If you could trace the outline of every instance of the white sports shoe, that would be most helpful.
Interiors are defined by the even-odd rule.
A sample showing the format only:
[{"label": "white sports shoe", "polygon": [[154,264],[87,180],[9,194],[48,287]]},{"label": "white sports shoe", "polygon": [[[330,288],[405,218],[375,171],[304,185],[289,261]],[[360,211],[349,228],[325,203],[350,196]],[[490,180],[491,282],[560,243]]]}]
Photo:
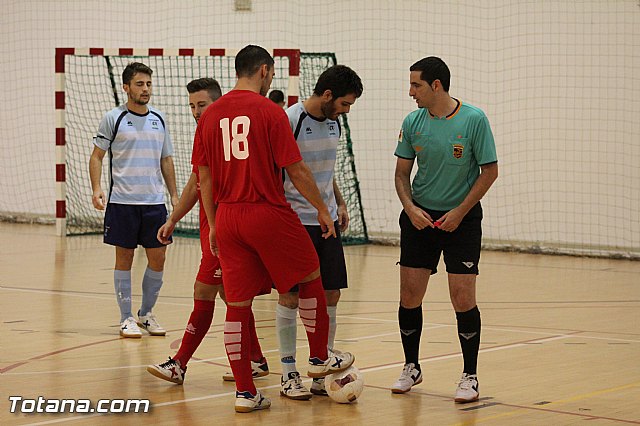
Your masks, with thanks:
[{"label": "white sports shoe", "polygon": [[150,335],[155,336],[162,336],[166,335],[166,331],[158,322],[155,316],[151,311],[145,315],[139,315],[138,326],[146,330]]},{"label": "white sports shoe", "polygon": [[327,375],[345,370],[351,366],[355,360],[355,356],[348,352],[341,352],[337,350],[328,350],[328,359],[324,361],[317,358],[309,358],[309,367],[307,375],[312,378],[319,378],[327,376]]},{"label": "white sports shoe", "polygon": [[310,388],[310,392],[314,395],[323,396],[328,396],[328,394],[325,387],[325,378],[314,378],[312,382],[312,384]]},{"label": "white sports shoe", "polygon": [[[264,362],[259,362],[251,361],[252,372],[252,376],[255,380],[255,378],[263,377],[269,375],[269,369],[268,364],[266,358],[263,358]],[[228,372],[224,373],[222,377],[224,381],[235,381],[232,370]]]},{"label": "white sports shoe", "polygon": [[132,317],[128,317],[121,323],[120,332],[119,330],[120,336],[126,338],[141,338],[142,334],[134,318]]},{"label": "white sports shoe", "polygon": [[455,403],[466,403],[476,401],[479,399],[479,386],[476,374],[472,375],[465,373],[463,373],[456,390],[455,399]]},{"label": "white sports shoe", "polygon": [[168,361],[160,364],[147,366],[147,371],[151,374],[159,378],[178,384],[183,384],[186,373],[187,367],[182,367],[179,361],[173,359],[169,357]]},{"label": "white sports shoe", "polygon": [[422,376],[421,371],[416,368],[414,363],[405,364],[402,372],[398,380],[392,385],[391,389],[392,393],[400,394],[410,391],[412,387],[422,382]]},{"label": "white sports shoe", "polygon": [[257,410],[266,409],[270,407],[271,403],[270,399],[263,396],[258,389],[255,396],[248,392],[240,392],[236,391],[235,411],[239,413],[246,413],[251,412]]},{"label": "white sports shoe", "polygon": [[281,387],[280,394],[283,396],[293,400],[309,400],[313,396],[312,393],[307,390],[303,384],[299,372],[292,372],[287,375],[289,377],[282,376],[281,383]]}]

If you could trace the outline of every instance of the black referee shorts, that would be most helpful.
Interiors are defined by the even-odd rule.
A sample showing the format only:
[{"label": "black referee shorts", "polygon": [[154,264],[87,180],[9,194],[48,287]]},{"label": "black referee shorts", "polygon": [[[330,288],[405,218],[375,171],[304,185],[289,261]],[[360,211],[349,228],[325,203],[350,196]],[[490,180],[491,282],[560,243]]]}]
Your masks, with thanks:
[{"label": "black referee shorts", "polygon": [[[428,227],[422,230],[415,229],[404,209],[401,213],[399,220],[401,231],[401,247],[400,266],[430,269],[432,274],[436,273],[441,254],[443,253],[447,272],[455,274],[479,274],[478,265],[480,258],[482,231],[481,225],[482,217],[482,207],[478,202],[463,219],[458,228],[452,232],[443,231],[437,228]],[[419,207],[427,212],[435,221],[447,212],[426,209],[414,202]]]}]

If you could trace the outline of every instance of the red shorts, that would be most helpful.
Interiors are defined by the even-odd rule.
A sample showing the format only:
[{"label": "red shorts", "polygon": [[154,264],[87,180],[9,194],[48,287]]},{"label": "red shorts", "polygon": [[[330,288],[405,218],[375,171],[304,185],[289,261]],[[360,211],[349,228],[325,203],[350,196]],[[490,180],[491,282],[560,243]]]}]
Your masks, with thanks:
[{"label": "red shorts", "polygon": [[222,267],[224,271],[224,289],[227,301],[234,302],[245,301],[265,292],[274,283],[279,293],[286,293],[302,279],[319,269],[319,260],[309,235],[301,223],[296,213],[289,207],[278,207],[268,204],[219,204],[216,216],[216,236]]},{"label": "red shorts", "polygon": [[200,209],[200,240],[202,256],[199,269],[196,278],[196,280],[204,284],[211,285],[222,285],[222,272],[219,258],[214,255],[211,251],[209,241],[209,226],[202,206]]}]

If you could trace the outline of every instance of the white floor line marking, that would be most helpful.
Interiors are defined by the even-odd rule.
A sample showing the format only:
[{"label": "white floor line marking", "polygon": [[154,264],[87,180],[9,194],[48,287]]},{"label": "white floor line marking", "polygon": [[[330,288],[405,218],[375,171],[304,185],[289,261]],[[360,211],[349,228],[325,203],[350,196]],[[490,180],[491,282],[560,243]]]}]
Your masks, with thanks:
[{"label": "white floor line marking", "polygon": [[[30,372],[8,372],[3,375],[32,375],[55,374],[74,372],[81,373],[81,372],[102,371],[125,369],[132,369],[146,367],[147,363],[145,365],[110,367],[91,369],[65,370]],[[26,292],[57,295],[62,296],[70,296],[111,300],[111,297],[104,296],[67,293],[61,293],[50,290],[16,289],[8,289],[0,286],[0,290]],[[557,336],[558,333],[532,331],[528,330],[512,329],[487,326],[483,326],[483,330],[501,331],[522,334],[528,334],[553,336]],[[567,335],[572,338],[625,342],[632,343],[640,343],[640,340],[622,339],[610,337],[603,337],[578,335]],[[338,339],[341,341],[351,342],[361,340],[373,339],[379,337],[397,335],[396,331],[389,333],[357,337],[353,337]],[[379,322],[384,322],[397,323],[397,319],[387,320],[377,318],[353,316],[347,314],[345,315],[338,315],[338,318],[358,319]],[[448,327],[456,327],[456,324],[429,323],[425,323],[424,330]],[[192,363],[204,363],[208,361],[213,361],[226,360],[226,356],[221,356],[212,358],[200,360],[193,360]],[[191,306],[191,305],[169,302],[158,301],[158,303],[183,306]],[[257,309],[254,307],[254,311],[274,312],[270,309]],[[278,352],[278,349],[264,351],[264,354]],[[308,345],[299,345],[298,349],[308,348]],[[225,310],[224,305],[216,308]],[[489,350],[481,348],[480,352]],[[218,326],[221,324],[214,324]]]},{"label": "white floor line marking", "polygon": [[[19,289],[11,288],[7,288],[0,286],[0,290],[37,293],[64,296],[91,298],[103,300],[111,300],[113,296],[90,295],[70,293],[63,293],[50,290]],[[487,326],[483,326],[483,330],[488,330],[503,331],[517,333],[543,335],[554,335],[558,333],[544,332],[540,332],[517,329],[510,329]],[[337,316],[337,318],[342,318],[357,319],[385,323],[397,323],[397,319],[386,319],[366,317],[354,316],[347,314],[342,314]],[[580,336],[581,338],[599,340],[606,340],[635,343],[639,343],[640,340],[622,339],[610,337]],[[179,306],[192,306],[193,302],[187,303],[167,302],[159,300],[156,304],[161,304]],[[436,325],[442,327],[456,327],[455,324],[426,323],[424,324]],[[254,312],[273,312],[273,309],[261,309],[254,306],[253,309]],[[216,306],[216,310],[221,310],[226,311],[226,306]],[[257,302],[271,302],[276,303],[276,301],[264,301]],[[346,340],[356,340],[354,339],[343,339]]]},{"label": "white floor line marking", "polygon": [[[481,349],[480,348],[479,353],[491,352],[510,349],[525,347],[529,348],[530,346],[526,343],[515,343],[507,345],[493,348]],[[461,353],[445,355],[419,360],[421,364],[455,358],[462,357]],[[366,368],[359,369],[364,372],[370,372],[384,370],[394,368],[403,367],[405,363],[402,362],[378,367]],[[537,341],[540,343],[545,343],[547,342],[575,337],[571,335],[555,335],[555,336]]]},{"label": "white floor line marking", "polygon": [[[104,300],[112,300],[114,296],[108,295],[99,295],[81,294],[66,292],[60,292],[52,290],[42,290],[26,289],[8,288],[0,286],[0,290],[9,291],[13,291],[31,293],[45,294],[59,296],[77,297],[84,298]],[[188,303],[167,302],[159,300],[155,304],[161,304],[181,306],[192,306],[193,302]]]},{"label": "white floor line marking", "polygon": [[[219,398],[229,396],[233,396],[236,392],[224,392],[226,393],[208,395],[180,400],[166,402],[152,405],[152,408],[170,406],[178,404]],[[85,419],[98,416],[102,416],[106,414],[91,414],[93,415],[71,417],[36,423],[28,424],[31,426],[44,425],[77,420]],[[486,349],[480,349],[480,353],[512,349],[530,346],[525,343],[514,343],[516,344],[507,345],[499,347]],[[371,372],[401,367],[405,363],[397,363],[376,367],[359,369],[363,372]],[[462,354],[451,354],[420,360],[421,363],[434,362],[458,357]],[[541,343],[570,338],[575,336],[569,335],[556,335],[539,341]],[[269,389],[280,388],[279,384],[268,386],[260,387],[260,389]]]},{"label": "white floor line marking", "polygon": [[[61,292],[53,290],[20,289],[18,288],[7,288],[0,285],[0,290],[9,291],[43,294],[59,296],[76,297],[93,299],[104,300],[112,300],[114,296],[110,295],[101,295],[81,294],[70,292]],[[182,306],[193,307],[193,302],[191,299],[188,303],[172,302],[158,300],[156,304],[170,305],[175,306]],[[256,312],[274,312],[274,309],[267,309],[257,308],[254,304],[253,311]],[[266,302],[277,303],[277,300],[256,300],[256,303],[262,303]],[[226,311],[226,307],[223,303],[221,306],[216,306],[216,310],[221,310]],[[171,297],[169,296],[160,296],[163,297]]]},{"label": "white floor line marking", "polygon": [[[558,334],[556,333],[542,332],[538,332],[526,330],[512,329],[503,328],[488,326],[482,326],[482,331],[487,330],[502,331],[515,333],[530,334],[543,335]],[[607,340],[627,342],[636,343],[640,343],[640,340],[621,339],[617,338],[609,337],[585,336],[581,334],[579,335],[573,335],[570,337],[579,338],[601,340]]]},{"label": "white floor line marking", "polygon": [[[3,374],[4,376],[33,375],[56,374],[79,373],[114,370],[127,369],[134,369],[143,368],[150,364],[146,364],[142,365],[137,365],[97,368],[85,369],[63,370],[36,371],[32,372],[8,372]],[[398,332],[391,332],[393,333],[388,333],[365,336],[355,337],[344,339],[338,339],[338,340],[347,342],[371,339],[394,335],[398,335]],[[220,361],[227,361],[227,356],[219,356],[211,358],[194,360],[189,361],[189,364],[202,363]],[[272,349],[270,350],[264,350],[262,354],[278,353],[280,349]],[[302,344],[295,347],[298,349],[304,349],[309,347],[308,345]],[[425,330],[440,328],[442,326],[434,326],[432,327],[424,327]]]}]

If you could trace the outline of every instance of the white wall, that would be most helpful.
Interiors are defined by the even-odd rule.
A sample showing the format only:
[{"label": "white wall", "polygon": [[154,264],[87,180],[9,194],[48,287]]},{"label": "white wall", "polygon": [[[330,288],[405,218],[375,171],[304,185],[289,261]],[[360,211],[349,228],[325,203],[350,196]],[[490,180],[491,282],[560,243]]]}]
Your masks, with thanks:
[{"label": "white wall", "polygon": [[312,2],[306,1],[253,0],[253,12],[233,12],[233,1],[204,1],[140,0],[136,2],[83,0],[73,1],[1,1],[0,34],[0,76],[5,97],[0,107],[0,212],[23,212],[54,215],[54,55],[56,47],[213,47],[239,48],[250,42],[269,47],[292,47],[307,51],[334,51],[339,61],[359,71],[366,90],[349,115],[366,216],[371,233],[398,233],[397,218],[400,208],[393,186],[394,150],[401,120],[415,105],[408,97],[408,67],[423,56],[440,55],[452,68],[452,95],[484,109],[492,124],[497,143],[501,176],[485,200],[485,238],[503,241],[523,240],[528,245],[612,246],[617,252],[640,251],[640,6],[636,0],[530,1],[402,1],[362,0]]}]

